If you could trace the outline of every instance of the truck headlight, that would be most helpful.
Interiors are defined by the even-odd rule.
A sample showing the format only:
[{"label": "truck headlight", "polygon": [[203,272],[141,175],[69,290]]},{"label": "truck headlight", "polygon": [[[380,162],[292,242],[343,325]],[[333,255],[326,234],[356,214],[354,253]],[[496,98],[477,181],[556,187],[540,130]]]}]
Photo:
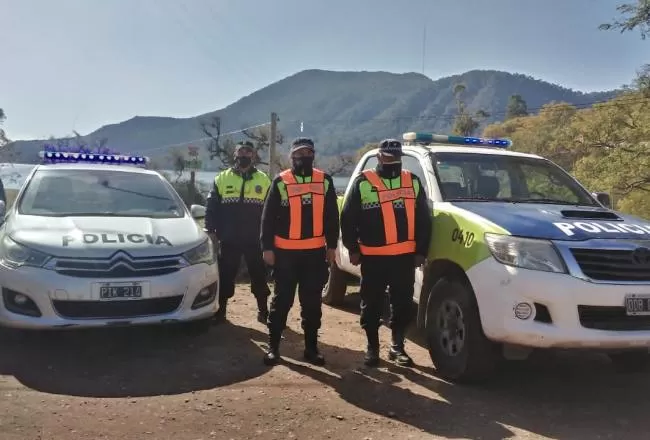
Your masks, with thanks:
[{"label": "truck headlight", "polygon": [[561,273],[566,273],[566,267],[561,257],[553,244],[549,241],[545,240],[531,239],[491,233],[485,233],[485,240],[494,258],[502,264],[533,270]]},{"label": "truck headlight", "polygon": [[23,266],[42,267],[50,258],[50,256],[41,252],[31,249],[12,240],[9,236],[5,235],[0,244],[0,263],[12,268],[18,268]]},{"label": "truck headlight", "polygon": [[208,264],[212,264],[216,262],[216,257],[213,246],[211,240],[207,239],[202,243],[198,246],[190,250],[183,254],[183,256],[187,261],[191,265],[199,264],[203,263]]}]

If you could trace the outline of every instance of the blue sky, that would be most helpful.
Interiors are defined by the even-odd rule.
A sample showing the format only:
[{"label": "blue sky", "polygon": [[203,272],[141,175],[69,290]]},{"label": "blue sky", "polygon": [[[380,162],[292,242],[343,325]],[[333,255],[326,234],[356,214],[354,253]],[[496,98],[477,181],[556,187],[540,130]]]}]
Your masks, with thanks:
[{"label": "blue sky", "polygon": [[631,82],[637,68],[649,60],[650,42],[641,40],[639,34],[598,31],[598,25],[616,16],[615,8],[622,0],[257,0],[0,0],[0,27],[3,39],[0,48],[0,105],[8,115],[4,126],[11,139],[25,139],[67,135],[74,129],[85,135],[105,124],[121,122],[136,115],[187,117],[218,109],[269,84],[304,69],[358,70],[402,72],[422,70],[422,28],[427,23],[427,49],[424,74],[434,79],[474,69],[493,69],[523,73],[578,90],[590,91],[610,89]]}]

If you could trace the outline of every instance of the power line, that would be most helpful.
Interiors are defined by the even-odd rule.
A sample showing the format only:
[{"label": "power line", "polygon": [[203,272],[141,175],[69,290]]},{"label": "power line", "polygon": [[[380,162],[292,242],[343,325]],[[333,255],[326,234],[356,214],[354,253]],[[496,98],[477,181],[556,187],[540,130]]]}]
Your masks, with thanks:
[{"label": "power line", "polygon": [[[199,138],[182,142],[175,144],[171,144],[153,148],[147,149],[146,152],[153,151],[162,150],[160,149],[170,148],[178,146],[184,146],[191,143],[196,142],[208,140],[212,140],[212,137],[202,137],[204,138]],[[250,130],[256,128],[262,127],[270,124],[270,122],[265,122],[237,130],[232,131],[225,133],[221,133],[220,136],[226,136],[241,133],[247,130]]]}]

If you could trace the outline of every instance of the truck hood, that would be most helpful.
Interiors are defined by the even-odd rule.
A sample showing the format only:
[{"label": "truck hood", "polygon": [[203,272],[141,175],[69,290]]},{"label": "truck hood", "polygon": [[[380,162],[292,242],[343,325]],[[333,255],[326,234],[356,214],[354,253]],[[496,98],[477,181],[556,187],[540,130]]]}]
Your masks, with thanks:
[{"label": "truck hood", "polygon": [[5,234],[15,241],[31,248],[54,256],[100,258],[109,257],[118,250],[122,250],[135,257],[174,255],[180,254],[202,243],[208,237],[191,217],[164,219],[157,219],[138,217],[53,217],[28,216],[13,213],[5,225]]},{"label": "truck hood", "polygon": [[497,202],[453,202],[454,206],[471,212],[482,217],[507,230],[513,235],[525,237],[555,240],[567,240],[578,241],[592,239],[650,239],[650,222],[645,220],[600,207],[573,206],[548,204],[515,203]]}]

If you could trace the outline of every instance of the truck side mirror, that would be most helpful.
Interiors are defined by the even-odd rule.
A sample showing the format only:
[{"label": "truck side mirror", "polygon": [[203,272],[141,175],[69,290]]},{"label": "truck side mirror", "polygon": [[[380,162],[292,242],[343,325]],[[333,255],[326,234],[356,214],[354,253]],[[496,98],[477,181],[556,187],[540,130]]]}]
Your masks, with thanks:
[{"label": "truck side mirror", "polygon": [[607,208],[612,208],[611,198],[609,194],[605,192],[596,192],[591,194],[602,205]]}]

